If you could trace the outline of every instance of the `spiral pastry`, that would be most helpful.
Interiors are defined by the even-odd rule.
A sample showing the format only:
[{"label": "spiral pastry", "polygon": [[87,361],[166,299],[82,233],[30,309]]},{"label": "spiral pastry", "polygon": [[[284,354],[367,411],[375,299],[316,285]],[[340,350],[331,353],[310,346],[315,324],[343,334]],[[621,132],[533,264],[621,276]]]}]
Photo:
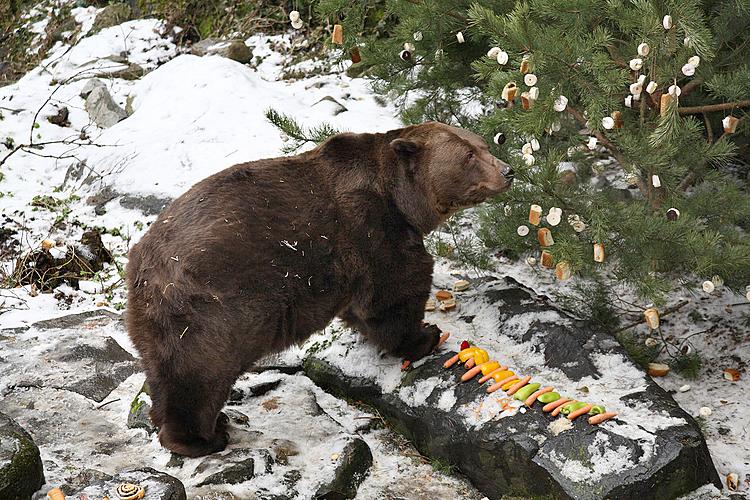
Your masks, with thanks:
[{"label": "spiral pastry", "polygon": [[143,498],[145,494],[144,488],[138,485],[133,484],[129,483],[122,483],[116,487],[116,493],[120,500],[139,500]]}]

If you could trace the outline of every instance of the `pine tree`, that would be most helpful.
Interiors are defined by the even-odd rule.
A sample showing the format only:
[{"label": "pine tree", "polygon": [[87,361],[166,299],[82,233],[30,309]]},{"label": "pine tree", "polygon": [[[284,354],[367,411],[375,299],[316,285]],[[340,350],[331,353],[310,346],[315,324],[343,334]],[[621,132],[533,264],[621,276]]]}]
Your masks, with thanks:
[{"label": "pine tree", "polygon": [[[400,105],[405,124],[433,119],[469,128],[484,136],[498,157],[512,164],[517,173],[513,189],[484,205],[479,234],[486,246],[503,249],[508,255],[540,257],[537,229],[548,227],[555,243],[546,249],[557,263],[577,274],[601,273],[606,269],[614,279],[632,284],[643,297],[660,303],[675,284],[693,285],[712,278],[744,293],[750,281],[750,198],[747,191],[750,85],[750,1],[546,0],[388,0],[384,2],[352,2],[348,0],[319,0],[316,12],[330,24],[342,24],[344,36],[342,59],[356,46],[363,60],[352,68],[373,78],[376,89]],[[539,227],[529,224],[530,205],[562,208],[562,223],[551,227],[554,218],[543,218]],[[606,264],[593,261],[594,244],[604,245]],[[518,236],[521,225],[531,228],[528,236]],[[509,82],[515,82],[515,95],[509,95]]]}]

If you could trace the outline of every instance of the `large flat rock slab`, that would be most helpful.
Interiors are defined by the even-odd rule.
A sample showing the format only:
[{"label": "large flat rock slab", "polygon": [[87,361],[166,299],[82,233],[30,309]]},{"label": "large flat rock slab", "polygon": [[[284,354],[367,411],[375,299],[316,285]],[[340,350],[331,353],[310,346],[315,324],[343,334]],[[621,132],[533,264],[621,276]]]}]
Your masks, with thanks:
[{"label": "large flat rock slab", "polygon": [[465,478],[444,475],[425,463],[406,441],[381,426],[379,418],[334,397],[313,384],[301,371],[301,352],[293,352],[267,360],[260,373],[248,373],[240,378],[224,411],[229,418],[230,443],[225,451],[196,459],[178,457],[161,447],[152,428],[128,428],[133,400],[139,392],[145,406],[151,399],[141,392],[145,376],[138,371],[119,382],[113,376],[96,397],[77,387],[90,377],[86,370],[111,368],[124,364],[138,366],[118,314],[95,311],[38,322],[30,326],[0,331],[0,409],[29,432],[40,451],[46,482],[35,496],[42,498],[52,487],[60,487],[71,498],[113,498],[112,489],[125,480],[147,486],[147,498],[177,499],[186,497],[198,500],[244,498],[275,500],[294,498],[360,498],[409,497],[462,498],[478,500],[482,497]]},{"label": "large flat rock slab", "polygon": [[[374,406],[397,430],[407,436],[423,454],[455,465],[484,493],[493,499],[503,495],[587,499],[674,498],[709,483],[720,484],[697,423],[629,359],[616,340],[561,312],[543,298],[508,279],[485,279],[475,282],[470,290],[458,295],[459,309],[455,313],[435,313],[427,317],[454,335],[442,353],[418,362],[408,373],[401,373],[399,360],[379,356],[374,347],[349,330],[342,333],[332,345],[306,360],[305,371],[312,380],[333,393]],[[528,410],[501,391],[489,395],[476,381],[461,383],[462,366],[447,370],[441,367],[466,337],[519,374],[531,375],[535,381],[554,386],[562,395],[599,404],[619,414],[618,418],[598,426],[590,426],[584,417],[577,420],[567,429],[537,406]]]},{"label": "large flat rock slab", "polygon": [[131,354],[120,346],[113,336],[125,336],[124,329],[118,315],[104,311],[93,311],[35,323],[32,327],[0,331],[3,348],[0,366],[6,374],[0,384],[0,390],[16,387],[45,387],[75,392],[99,403],[125,379],[139,370],[138,362]]}]

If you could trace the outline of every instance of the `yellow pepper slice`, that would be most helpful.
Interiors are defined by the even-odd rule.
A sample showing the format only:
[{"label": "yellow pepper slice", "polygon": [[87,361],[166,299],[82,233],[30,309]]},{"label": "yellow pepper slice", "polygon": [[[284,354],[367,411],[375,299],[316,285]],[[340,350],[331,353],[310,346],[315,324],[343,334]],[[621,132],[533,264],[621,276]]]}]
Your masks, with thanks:
[{"label": "yellow pepper slice", "polygon": [[488,374],[494,370],[500,367],[500,364],[496,361],[490,361],[483,363],[479,366],[483,375],[487,375]]},{"label": "yellow pepper slice", "polygon": [[486,362],[489,361],[489,355],[486,351],[479,349],[479,351],[473,356],[475,364],[476,365],[478,365]]},{"label": "yellow pepper slice", "polygon": [[482,350],[477,347],[470,347],[461,351],[460,351],[458,355],[461,362],[464,363],[469,359],[473,357],[476,353],[476,352]]},{"label": "yellow pepper slice", "polygon": [[506,391],[511,387],[519,382],[519,380],[515,380],[507,383],[500,387],[504,391]]},{"label": "yellow pepper slice", "polygon": [[516,374],[512,371],[508,370],[504,370],[494,374],[493,377],[496,383],[509,377],[514,375]]}]

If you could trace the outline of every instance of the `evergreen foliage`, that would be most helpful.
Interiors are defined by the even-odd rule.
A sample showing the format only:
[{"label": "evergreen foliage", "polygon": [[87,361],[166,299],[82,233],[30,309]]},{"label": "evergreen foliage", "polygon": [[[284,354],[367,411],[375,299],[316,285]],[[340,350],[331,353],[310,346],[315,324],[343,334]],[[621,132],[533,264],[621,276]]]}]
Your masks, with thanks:
[{"label": "evergreen foliage", "polygon": [[[319,0],[316,9],[327,23],[344,25],[343,59],[355,45],[362,53],[361,72],[372,77],[377,90],[399,103],[405,124],[434,119],[472,129],[486,138],[495,155],[513,165],[517,175],[512,189],[483,206],[479,236],[487,246],[501,249],[511,256],[540,255],[535,226],[527,237],[517,236],[517,226],[528,223],[530,204],[563,209],[562,224],[551,228],[556,243],[548,249],[557,262],[568,262],[575,274],[592,275],[607,271],[612,278],[633,285],[642,297],[660,304],[676,283],[694,285],[717,275],[736,291],[750,284],[750,197],[747,192],[750,86],[750,0],[679,1],[675,0],[388,0],[383,3]],[[526,58],[540,96],[525,110],[519,94],[530,90],[519,67]],[[521,147],[535,137],[541,145],[530,166],[522,156]],[[639,98],[626,108],[625,100],[640,75],[646,76]],[[735,133],[723,133],[722,118],[732,115],[740,120]],[[593,261],[593,243],[603,243],[607,256],[604,264]],[[620,112],[623,126],[607,129],[602,122],[614,112]],[[701,58],[693,76],[683,74],[683,67],[693,55]],[[512,80],[519,88],[514,100],[502,99],[503,89]],[[510,56],[504,66],[487,52],[497,46]],[[662,105],[662,97],[673,84],[681,87],[681,94]],[[579,233],[566,221],[569,215],[577,215],[586,227]],[[561,113],[553,107],[560,94],[568,98],[568,106]],[[678,220],[667,220],[666,211],[674,206],[680,213]],[[406,43],[414,45],[410,58],[399,57]],[[638,56],[638,46],[646,42],[651,49],[646,56]],[[642,58],[641,70],[630,70],[631,59]],[[502,131],[508,140],[496,146],[492,138]],[[662,26],[665,14],[673,18],[670,30]],[[649,94],[645,87],[653,79],[657,89]],[[597,138],[596,148],[586,147],[592,136]],[[653,175],[658,175],[662,187],[653,186]]]}]

